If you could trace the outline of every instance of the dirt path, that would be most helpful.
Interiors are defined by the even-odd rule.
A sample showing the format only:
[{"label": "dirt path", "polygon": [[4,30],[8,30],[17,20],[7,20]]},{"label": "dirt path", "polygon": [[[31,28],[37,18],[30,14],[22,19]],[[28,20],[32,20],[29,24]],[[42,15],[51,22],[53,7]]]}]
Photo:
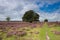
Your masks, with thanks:
[{"label": "dirt path", "polygon": [[46,33],[46,40],[50,40],[50,36],[49,38],[47,31]]}]

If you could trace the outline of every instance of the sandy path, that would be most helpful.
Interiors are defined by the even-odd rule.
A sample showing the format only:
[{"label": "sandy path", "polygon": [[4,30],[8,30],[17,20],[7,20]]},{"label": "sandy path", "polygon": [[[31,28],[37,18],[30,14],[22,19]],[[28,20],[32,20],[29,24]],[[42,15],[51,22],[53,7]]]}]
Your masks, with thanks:
[{"label": "sandy path", "polygon": [[50,40],[50,36],[49,38],[47,31],[46,33],[46,40]]}]

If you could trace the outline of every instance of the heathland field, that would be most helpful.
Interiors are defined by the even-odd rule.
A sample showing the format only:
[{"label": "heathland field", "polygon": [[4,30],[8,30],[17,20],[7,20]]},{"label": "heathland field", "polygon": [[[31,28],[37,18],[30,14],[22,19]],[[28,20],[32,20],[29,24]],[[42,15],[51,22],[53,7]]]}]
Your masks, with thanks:
[{"label": "heathland field", "polygon": [[[32,25],[35,27],[29,27],[31,26],[27,27],[19,27],[21,28],[11,27],[1,28],[0,31],[0,40],[60,40],[60,26],[55,24],[48,26],[47,23],[44,23],[41,28],[40,25],[36,24],[38,25]],[[50,28],[50,26],[51,26],[51,27]]]}]

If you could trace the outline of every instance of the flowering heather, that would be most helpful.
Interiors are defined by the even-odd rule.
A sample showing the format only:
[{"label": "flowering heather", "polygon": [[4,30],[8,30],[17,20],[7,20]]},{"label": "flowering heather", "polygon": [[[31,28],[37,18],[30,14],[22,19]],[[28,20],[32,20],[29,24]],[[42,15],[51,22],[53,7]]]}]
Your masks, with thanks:
[{"label": "flowering heather", "polygon": [[60,31],[52,31],[54,34],[59,35],[60,35]]},{"label": "flowering heather", "polygon": [[38,25],[32,23],[31,22],[30,27],[34,28]]},{"label": "flowering heather", "polygon": [[26,35],[26,32],[22,31],[17,31],[17,36],[21,36],[21,37]]},{"label": "flowering heather", "polygon": [[7,37],[11,37],[13,32],[8,32],[6,36]]},{"label": "flowering heather", "polygon": [[[46,30],[48,32],[48,35],[50,39],[55,40],[56,39],[56,40],[60,40],[59,38],[60,38],[59,34],[60,35],[60,31],[57,31],[60,30],[60,26],[56,26],[56,24],[55,23],[46,23],[46,26],[45,23],[41,22],[41,23],[16,23],[15,21],[14,23],[9,23],[8,25],[7,24],[1,24],[4,25],[3,27],[0,27],[0,32],[2,35],[0,35],[3,38],[3,40],[7,40],[10,39],[13,40],[14,39],[14,40],[45,40],[46,39],[46,36],[45,33],[46,33]],[[56,37],[57,36],[57,38],[53,39],[53,37]],[[51,28],[49,26],[51,26]],[[53,31],[54,29],[55,31]],[[51,32],[52,30],[53,32]],[[7,25],[5,26],[5,25]],[[54,36],[52,37],[52,36]],[[44,37],[45,37],[45,38]],[[59,37],[59,38],[58,37]],[[12,39],[13,38],[13,39]],[[24,39],[23,39],[24,38]]]}]

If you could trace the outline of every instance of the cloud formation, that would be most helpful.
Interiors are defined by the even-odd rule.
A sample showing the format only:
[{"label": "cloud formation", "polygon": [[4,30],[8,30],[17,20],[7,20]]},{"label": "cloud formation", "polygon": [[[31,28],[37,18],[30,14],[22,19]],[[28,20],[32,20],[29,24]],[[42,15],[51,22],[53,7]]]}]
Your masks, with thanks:
[{"label": "cloud formation", "polygon": [[9,16],[11,19],[11,21],[19,21],[20,20],[21,22],[22,18],[22,17],[26,11],[30,10],[34,10],[36,12],[40,15],[40,21],[46,19],[46,18],[50,21],[60,21],[60,16],[59,18],[60,14],[60,0],[0,0],[0,21],[4,21],[5,19],[5,18]]}]

